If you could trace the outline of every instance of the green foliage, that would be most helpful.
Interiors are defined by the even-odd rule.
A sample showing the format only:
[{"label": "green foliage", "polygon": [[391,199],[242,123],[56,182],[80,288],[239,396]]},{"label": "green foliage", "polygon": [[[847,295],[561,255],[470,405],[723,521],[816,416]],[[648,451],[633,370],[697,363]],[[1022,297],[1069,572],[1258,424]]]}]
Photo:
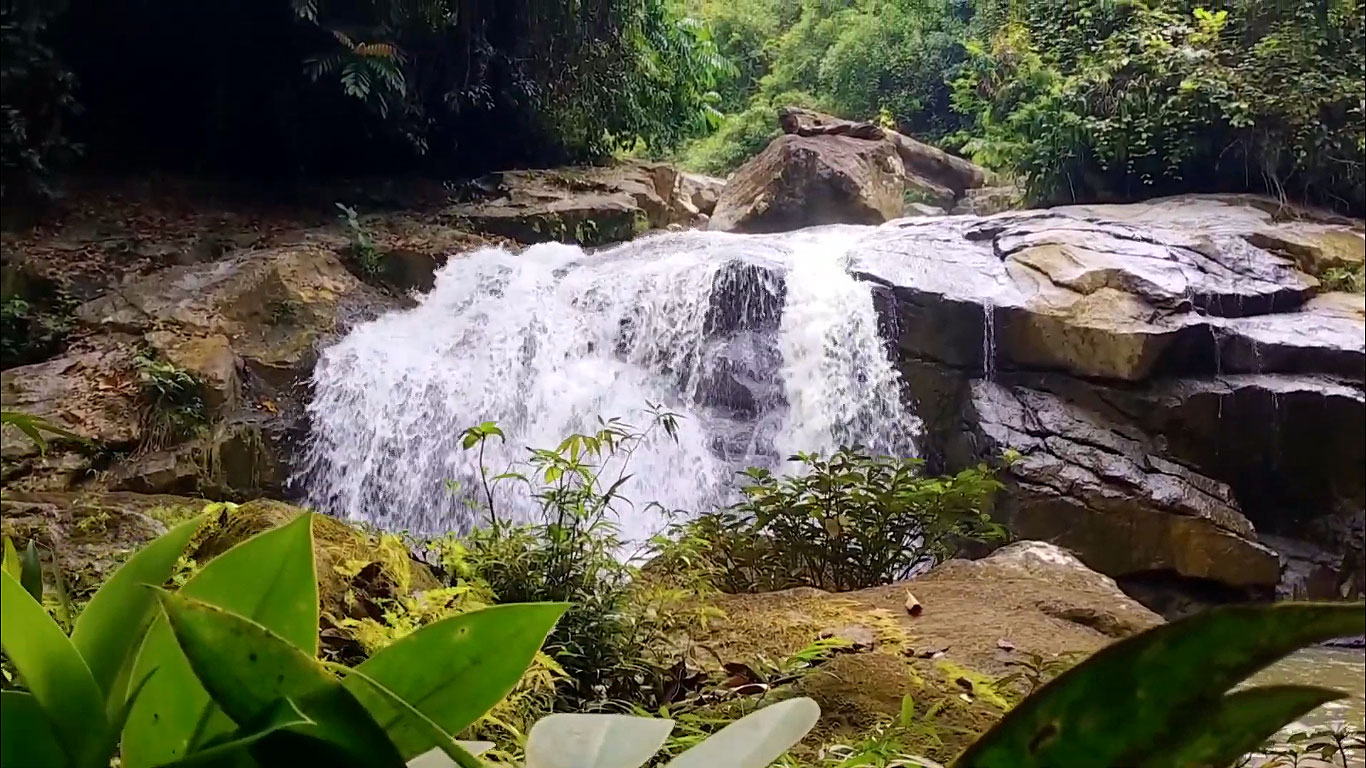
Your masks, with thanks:
[{"label": "green foliage", "polygon": [[149,353],[136,356],[134,362],[138,373],[144,407],[142,417],[147,434],[144,441],[150,445],[158,447],[196,435],[208,421],[207,409],[203,399],[204,385],[196,375],[168,361],[160,360]]},{"label": "green foliage", "polygon": [[827,762],[840,768],[884,768],[927,765],[928,763],[914,756],[911,745],[933,744],[942,746],[940,727],[936,720],[944,702],[926,707],[922,712],[917,712],[914,698],[907,694],[902,701],[898,717],[893,721],[875,729],[858,743],[831,745],[824,750],[828,757]]},{"label": "green foliage", "polygon": [[652,151],[667,150],[690,136],[708,131],[716,120],[714,83],[731,68],[718,54],[708,29],[665,0],[614,0],[605,3],[535,2],[516,7],[477,2],[468,7],[445,0],[375,3],[359,14],[351,7],[325,0],[294,0],[294,10],[301,23],[328,31],[327,44],[303,62],[311,80],[328,82],[358,101],[422,154],[450,135],[447,125],[467,116],[511,106],[534,137],[562,158],[604,156],[617,148],[643,143]]},{"label": "green foliage", "polygon": [[[318,597],[313,555],[310,515],[302,515],[290,524],[255,536],[209,562],[177,592],[184,597],[206,602],[260,623],[311,656],[316,655],[318,636]],[[154,670],[141,698],[134,704],[123,738],[123,763],[129,768],[148,768],[183,757],[215,737],[232,732],[234,725],[200,684],[164,617],[156,620],[146,634],[133,671],[133,679],[140,679]]]},{"label": "green foliage", "polygon": [[[1300,728],[1282,737],[1277,737],[1257,751],[1258,757],[1264,757],[1265,761],[1258,764],[1262,768],[1298,768],[1327,763],[1336,760],[1341,762],[1343,768],[1349,768],[1351,758],[1366,753],[1366,732],[1359,727],[1340,722],[1332,725],[1315,728]],[[1250,755],[1235,763],[1234,768],[1250,768],[1254,761]]]},{"label": "green foliage", "polygon": [[378,250],[369,231],[360,221],[356,209],[339,202],[335,206],[341,211],[339,218],[351,240],[351,254],[358,268],[366,275],[371,277],[378,276],[383,270],[385,262],[385,254]]},{"label": "green foliage", "polygon": [[1079,661],[1078,654],[1067,654],[1048,656],[1032,652],[1017,652],[1014,656],[1004,663],[1012,671],[993,682],[993,687],[1000,690],[1013,686],[1023,687],[1025,695],[1032,694],[1055,677],[1075,665]]},{"label": "green foliage", "polygon": [[1270,606],[1226,606],[1153,629],[1115,644],[1068,671],[1016,707],[953,763],[956,768],[1029,768],[1039,766],[1175,765],[1170,761],[1179,756],[1194,758],[1185,765],[1224,765],[1247,749],[1263,741],[1286,723],[1338,693],[1305,688],[1253,689],[1230,695],[1228,690],[1262,667],[1303,646],[1331,638],[1361,633],[1366,627],[1366,612],[1358,605],[1282,604]]},{"label": "green foliage", "polygon": [[432,746],[418,718],[376,695],[369,681],[377,682],[403,700],[418,705],[423,715],[449,733],[461,733],[511,692],[567,606],[557,603],[529,603],[501,605],[452,617],[423,628],[380,651],[355,669],[360,676],[346,678],[345,685],[374,716],[407,759]]},{"label": "green foliage", "polygon": [[72,326],[68,302],[58,302],[57,306],[49,308],[35,305],[16,294],[0,301],[0,355],[5,367],[23,365],[43,360],[60,351]]},{"label": "green foliage", "polygon": [[1354,266],[1347,266],[1331,267],[1323,271],[1319,278],[1325,290],[1358,293],[1366,293],[1366,265],[1359,264]]},{"label": "green foliage", "polygon": [[115,751],[131,704],[138,699],[146,677],[129,678],[135,652],[145,633],[154,608],[152,593],[143,585],[163,583],[169,577],[176,560],[201,521],[196,519],[178,526],[129,559],[92,598],[70,637],[44,610],[33,593],[20,586],[7,564],[0,579],[4,594],[0,598],[0,640],[6,656],[18,672],[26,692],[6,691],[0,733],[7,765],[34,765],[105,768]]},{"label": "green foliage", "polygon": [[683,526],[683,537],[699,539],[708,546],[707,556],[718,571],[718,586],[728,591],[766,591],[800,585],[843,591],[890,582],[937,562],[969,540],[998,540],[1005,532],[985,511],[1000,484],[985,464],[948,477],[923,477],[919,460],[869,456],[854,449],[841,449],[828,459],[812,454],[797,454],[801,471],[778,477],[760,468],[745,472],[751,484],[743,487],[744,500],[730,509],[704,515]]},{"label": "green foliage", "polygon": [[[60,63],[49,44],[48,29],[63,3],[11,1],[0,4],[0,46],[5,52],[0,68],[0,170],[0,197],[10,202],[49,198],[54,195],[53,172],[79,152],[79,147],[67,140],[64,123],[76,112],[73,75]],[[6,318],[3,336],[9,340],[9,322]],[[2,307],[7,315],[12,309],[8,299]]]},{"label": "green foliage", "polygon": [[950,109],[950,89],[946,82],[961,63],[967,4],[953,0],[814,0],[786,3],[764,0],[754,3],[701,2],[700,11],[713,30],[722,54],[737,65],[733,75],[721,83],[722,105],[728,115],[716,134],[697,140],[684,155],[686,165],[711,173],[726,173],[758,152],[778,133],[775,110],[784,105],[805,106],[860,120],[880,119],[890,127],[933,142],[960,128],[960,117]]},{"label": "green foliage", "polygon": [[6,425],[13,426],[21,431],[41,451],[45,452],[47,443],[44,433],[80,444],[90,445],[90,441],[70,431],[60,427],[41,417],[21,412],[11,411],[0,411],[0,426]]},{"label": "green foliage", "polygon": [[1215,11],[1173,0],[1148,3],[1114,3],[1103,0],[1063,4],[1039,2],[1016,3],[982,2],[974,22],[980,41],[968,44],[969,58],[954,84],[954,107],[975,121],[967,147],[980,161],[1017,174],[1035,203],[1128,198],[1189,190],[1250,189],[1312,200],[1359,213],[1366,207],[1366,106],[1361,62],[1366,43],[1366,14],[1356,2],[1246,2]]},{"label": "green foliage", "polygon": [[[455,573],[472,573],[491,587],[499,602],[568,602],[570,607],[549,638],[544,649],[568,676],[559,706],[573,708],[605,699],[650,700],[663,694],[665,664],[649,653],[675,620],[685,621],[692,613],[661,610],[662,603],[676,603],[681,594],[641,581],[636,567],[620,558],[623,545],[613,518],[619,505],[627,503],[620,493],[629,479],[629,457],[634,448],[660,431],[671,438],[676,432],[676,415],[653,407],[648,425],[639,429],[618,419],[601,421],[595,433],[569,435],[554,449],[533,449],[526,465],[493,477],[483,469],[477,503],[483,503],[489,524],[461,540],[439,543]],[[541,520],[518,526],[500,518],[496,504],[496,486],[510,482],[526,487],[541,506]],[[484,442],[503,435],[495,424],[485,423],[466,431],[461,442],[466,450],[479,449],[481,468]]]}]

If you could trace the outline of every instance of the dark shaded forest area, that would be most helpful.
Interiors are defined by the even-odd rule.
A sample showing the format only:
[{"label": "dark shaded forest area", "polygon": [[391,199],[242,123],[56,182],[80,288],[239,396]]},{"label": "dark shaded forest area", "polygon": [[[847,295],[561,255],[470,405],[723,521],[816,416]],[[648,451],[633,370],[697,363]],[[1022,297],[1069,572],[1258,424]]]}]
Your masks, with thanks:
[{"label": "dark shaded forest area", "polygon": [[814,107],[847,118],[877,121],[970,158],[1018,184],[1030,204],[1133,199],[1190,191],[1254,191],[1361,214],[1366,210],[1366,4],[1361,0],[1237,0],[1207,5],[1179,0],[755,0],[744,2],[701,0],[244,0],[188,4],[165,0],[5,0],[3,7],[5,197],[45,195],[57,169],[133,172],[156,170],[277,180],[321,175],[419,172],[444,179],[496,169],[567,164],[629,154],[672,158],[692,169],[723,175],[777,136],[774,108],[788,104]]}]

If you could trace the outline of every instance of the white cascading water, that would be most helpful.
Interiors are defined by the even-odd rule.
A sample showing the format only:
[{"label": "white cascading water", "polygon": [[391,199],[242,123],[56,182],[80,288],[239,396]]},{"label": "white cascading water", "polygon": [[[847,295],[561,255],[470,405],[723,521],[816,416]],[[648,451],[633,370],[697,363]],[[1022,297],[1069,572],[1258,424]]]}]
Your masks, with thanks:
[{"label": "white cascading water", "polygon": [[[763,237],[694,232],[656,236],[592,254],[559,243],[534,246],[518,254],[490,248],[450,260],[418,305],[362,324],[324,352],[314,374],[310,442],[296,479],[310,504],[337,515],[422,534],[467,530],[476,521],[459,489],[477,488],[478,453],[461,449],[461,431],[483,421],[498,422],[507,440],[486,442],[483,464],[495,475],[526,459],[529,447],[555,447],[568,433],[593,431],[597,418],[619,417],[642,427],[648,402],[681,414],[676,442],[657,430],[632,456],[623,495],[635,503],[620,521],[624,538],[639,541],[664,527],[664,515],[646,511],[650,502],[689,514],[731,501],[736,471],[754,465],[777,469],[794,451],[830,452],[841,445],[858,443],[876,451],[911,456],[917,423],[901,405],[899,377],[887,357],[868,285],[849,275],[845,256],[863,228],[842,227]],[[506,482],[498,490],[500,514],[529,520],[539,509],[524,491]]]}]

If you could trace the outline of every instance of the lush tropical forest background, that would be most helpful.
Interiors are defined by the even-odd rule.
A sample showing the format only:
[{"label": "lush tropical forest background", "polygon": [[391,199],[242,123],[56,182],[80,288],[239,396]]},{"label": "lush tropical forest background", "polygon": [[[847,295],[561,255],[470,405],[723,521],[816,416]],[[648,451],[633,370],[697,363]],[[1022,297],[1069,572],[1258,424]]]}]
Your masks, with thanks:
[{"label": "lush tropical forest background", "polygon": [[1264,190],[1359,213],[1363,210],[1366,27],[1363,0],[1245,0],[1207,5],[1179,0],[567,0],[237,0],[190,4],[166,0],[6,0],[3,6],[5,194],[40,191],[52,172],[75,161],[89,169],[163,169],[266,176],[413,171],[442,176],[469,175],[491,169],[597,160],[620,152],[676,156],[697,169],[720,174],[738,165],[778,133],[772,108],[788,103],[817,107],[847,118],[874,120],[973,158],[1019,181],[1034,202],[1133,198],[1186,190]]}]

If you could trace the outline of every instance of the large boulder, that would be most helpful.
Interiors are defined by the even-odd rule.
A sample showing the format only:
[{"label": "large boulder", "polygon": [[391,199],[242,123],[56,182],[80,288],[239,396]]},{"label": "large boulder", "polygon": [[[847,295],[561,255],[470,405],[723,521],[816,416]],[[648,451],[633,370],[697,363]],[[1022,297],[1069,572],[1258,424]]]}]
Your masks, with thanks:
[{"label": "large boulder", "polygon": [[[839,741],[899,715],[904,697],[910,695],[918,709],[934,707],[940,712],[935,721],[953,726],[941,729],[928,757],[946,761],[1003,714],[999,694],[1018,699],[1020,692],[1007,687],[989,694],[976,687],[1013,671],[1013,664],[1031,658],[1079,658],[1116,640],[1161,624],[1162,619],[1126,595],[1113,580],[1091,570],[1067,550],[1039,541],[1020,541],[978,561],[950,560],[909,581],[837,594],[806,587],[765,594],[726,595],[715,598],[724,615],[688,631],[698,665],[742,672],[758,661],[790,658],[823,637],[843,637],[857,644],[799,677],[795,689],[821,703],[822,719],[817,727],[826,741]],[[905,609],[908,593],[913,594],[924,609],[913,618]]]},{"label": "large boulder", "polygon": [[291,383],[309,375],[319,342],[344,330],[348,324],[394,305],[394,300],[364,284],[348,271],[338,253],[327,246],[307,243],[299,245],[241,252],[231,259],[207,264],[173,267],[132,282],[116,292],[78,307],[76,317],[88,327],[130,333],[172,332],[185,337],[223,337],[251,372],[277,384]]},{"label": "large boulder", "polygon": [[866,122],[849,121],[805,108],[786,106],[778,110],[778,123],[785,133],[803,136],[840,135],[872,140],[882,140],[892,144],[903,164],[909,186],[947,196],[947,208],[952,207],[955,199],[964,195],[966,191],[982,187],[988,179],[989,173],[982,167],[893,130]]},{"label": "large boulder", "polygon": [[[1239,595],[1265,595],[1277,588],[1323,598],[1352,589],[1360,561],[1360,520],[1366,500],[1366,453],[1359,434],[1366,417],[1366,315],[1361,294],[1328,293],[1309,270],[1318,263],[1350,264],[1362,225],[1253,198],[1190,196],[1129,205],[1078,206],[977,217],[911,218],[863,235],[850,250],[855,272],[874,284],[875,301],[894,340],[912,402],[927,431],[920,447],[935,468],[952,470],[1013,449],[1022,455],[1009,472],[1012,490],[1005,508],[1020,535],[1050,539],[1072,547],[1087,564],[1113,576],[1195,587],[1219,584]],[[1260,540],[1262,533],[1312,544],[1320,555],[1284,557]],[[1318,573],[1291,590],[1281,580],[1281,570]]]},{"label": "large boulder", "polygon": [[480,231],[526,243],[557,241],[591,246],[628,240],[651,229],[695,225],[714,205],[716,180],[701,176],[683,175],[667,164],[635,162],[606,166],[500,172],[483,178],[471,186],[471,200],[445,208],[443,217]]},{"label": "large boulder", "polygon": [[764,151],[735,171],[725,186],[709,223],[709,229],[740,232],[775,232],[822,224],[842,223],[877,224],[900,216],[903,208],[904,171],[892,143],[842,136],[811,136],[783,135],[773,141]]}]

